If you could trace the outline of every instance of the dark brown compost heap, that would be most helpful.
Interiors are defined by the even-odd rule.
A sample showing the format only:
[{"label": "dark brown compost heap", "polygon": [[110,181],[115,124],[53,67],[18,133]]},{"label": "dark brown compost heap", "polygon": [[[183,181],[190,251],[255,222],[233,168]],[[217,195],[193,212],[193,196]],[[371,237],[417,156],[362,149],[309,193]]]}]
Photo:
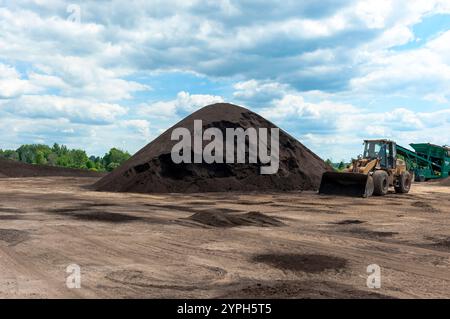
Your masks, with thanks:
[{"label": "dark brown compost heap", "polygon": [[91,171],[78,169],[74,169],[41,165],[35,165],[9,160],[4,159],[0,159],[0,178],[7,178],[30,177],[59,176],[82,177],[99,177],[103,176],[103,174]]},{"label": "dark brown compost heap", "polygon": [[93,187],[100,191],[135,192],[140,193],[185,193],[208,192],[243,191],[316,190],[318,188],[323,172],[331,169],[325,162],[295,139],[280,129],[280,149],[279,153],[280,161],[278,173],[271,175],[260,175],[260,164],[248,164],[248,157],[245,164],[239,164],[216,163],[210,164],[202,163],[198,164],[188,163],[175,164],[172,160],[171,155],[172,148],[178,141],[171,141],[171,131],[178,127],[189,128],[193,137],[194,120],[202,120],[203,130],[212,127],[221,129],[225,138],[225,128],[232,128],[275,128],[275,125],[253,112],[241,107],[229,104],[220,103],[207,106],[190,115],[168,130],[142,149],[120,167],[96,183]]}]

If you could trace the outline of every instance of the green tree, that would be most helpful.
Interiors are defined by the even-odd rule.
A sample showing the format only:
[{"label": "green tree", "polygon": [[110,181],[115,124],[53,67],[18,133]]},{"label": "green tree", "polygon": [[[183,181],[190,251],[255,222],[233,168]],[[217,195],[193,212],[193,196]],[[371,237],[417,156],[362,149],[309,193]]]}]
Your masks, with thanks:
[{"label": "green tree", "polygon": [[19,159],[19,155],[16,151],[10,150],[5,150],[0,152],[0,157],[11,160],[14,160],[18,161]]},{"label": "green tree", "polygon": [[86,166],[89,159],[85,151],[81,150],[72,150],[69,152],[70,156],[69,157],[71,161],[70,162],[70,167],[77,168],[87,168],[87,166]]},{"label": "green tree", "polygon": [[51,166],[56,166],[58,161],[58,155],[55,153],[54,152],[50,153],[47,157],[47,164]]},{"label": "green tree", "polygon": [[129,153],[116,148],[112,148],[104,157],[103,160],[103,164],[109,172],[113,170],[121,165],[131,157]]},{"label": "green tree", "polygon": [[48,162],[47,161],[44,155],[44,152],[40,150],[37,150],[35,156],[35,163],[33,164],[44,165]]},{"label": "green tree", "polygon": [[46,162],[47,161],[47,157],[51,152],[51,150],[49,146],[41,144],[29,144],[27,145],[23,145],[17,149],[17,153],[19,154],[19,160],[23,162],[33,164]]},{"label": "green tree", "polygon": [[97,171],[106,171],[106,168],[104,166],[102,161],[99,161],[95,163],[95,167]]},{"label": "green tree", "polygon": [[109,164],[106,169],[110,172],[119,167],[120,167],[120,164],[118,163],[113,162]]},{"label": "green tree", "polygon": [[54,143],[52,147],[52,153],[57,154],[55,155],[60,155],[61,153],[61,148],[58,143]]},{"label": "green tree", "polygon": [[95,162],[91,161],[89,158],[88,161],[87,160],[86,165],[87,169],[93,170],[97,170],[96,167]]},{"label": "green tree", "polygon": [[112,148],[104,157],[104,162],[108,165],[111,163],[117,163],[121,164],[130,158],[130,154],[121,150],[116,148]]},{"label": "green tree", "polygon": [[19,155],[19,160],[22,162],[32,164],[35,162],[35,155],[34,151],[31,147],[30,145],[22,145],[17,151]]},{"label": "green tree", "polygon": [[67,154],[63,155],[58,156],[57,161],[57,166],[66,167],[70,167],[71,160]]}]

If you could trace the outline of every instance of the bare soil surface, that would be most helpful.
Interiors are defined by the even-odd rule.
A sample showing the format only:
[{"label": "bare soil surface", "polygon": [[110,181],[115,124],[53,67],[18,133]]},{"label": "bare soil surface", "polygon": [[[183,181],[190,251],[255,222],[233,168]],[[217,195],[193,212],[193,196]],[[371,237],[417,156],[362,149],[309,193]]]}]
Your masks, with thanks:
[{"label": "bare soil surface", "polygon": [[[410,194],[402,195],[391,193],[386,197],[358,198],[322,196],[312,192],[160,194],[156,195],[100,192],[92,191],[85,187],[95,182],[97,178],[56,177],[0,178],[0,298],[219,298],[450,298],[450,188],[431,183],[414,184]],[[67,267],[72,264],[81,266],[81,289],[70,289],[66,287]],[[367,265],[376,264],[381,267],[381,289],[367,288]]]},{"label": "bare soil surface", "polygon": [[450,186],[450,177],[448,178],[447,178],[439,182],[438,183],[443,186]]}]

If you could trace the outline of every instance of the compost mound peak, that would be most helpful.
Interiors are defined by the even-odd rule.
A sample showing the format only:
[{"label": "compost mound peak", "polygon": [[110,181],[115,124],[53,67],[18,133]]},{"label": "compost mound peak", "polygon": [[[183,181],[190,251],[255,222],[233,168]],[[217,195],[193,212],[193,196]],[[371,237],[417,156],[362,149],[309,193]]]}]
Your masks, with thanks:
[{"label": "compost mound peak", "polygon": [[322,174],[330,168],[325,162],[290,135],[280,129],[279,136],[279,169],[276,174],[268,175],[260,175],[261,164],[253,164],[247,163],[239,164],[217,163],[208,164],[204,163],[186,163],[176,164],[172,161],[171,154],[172,148],[178,141],[171,141],[171,134],[174,129],[180,127],[189,129],[193,136],[194,120],[202,120],[203,131],[212,127],[220,129],[225,134],[227,128],[265,128],[269,130],[277,127],[259,115],[244,108],[230,104],[220,103],[207,106],[190,115],[169,129],[137,153],[120,167],[97,182],[94,186],[99,191],[133,192],[142,193],[185,193],[208,192],[245,191],[317,190]]}]

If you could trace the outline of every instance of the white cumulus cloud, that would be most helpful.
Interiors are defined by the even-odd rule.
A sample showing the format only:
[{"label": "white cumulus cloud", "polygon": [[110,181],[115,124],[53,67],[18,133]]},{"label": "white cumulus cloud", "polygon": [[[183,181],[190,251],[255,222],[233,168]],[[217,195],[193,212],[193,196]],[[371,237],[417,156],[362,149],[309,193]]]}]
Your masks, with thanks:
[{"label": "white cumulus cloud", "polygon": [[33,118],[61,118],[66,119],[76,123],[109,123],[114,121],[120,116],[127,114],[127,109],[117,104],[103,103],[93,101],[76,99],[50,95],[24,95],[17,99],[11,100],[3,105],[2,109],[17,116]]}]

